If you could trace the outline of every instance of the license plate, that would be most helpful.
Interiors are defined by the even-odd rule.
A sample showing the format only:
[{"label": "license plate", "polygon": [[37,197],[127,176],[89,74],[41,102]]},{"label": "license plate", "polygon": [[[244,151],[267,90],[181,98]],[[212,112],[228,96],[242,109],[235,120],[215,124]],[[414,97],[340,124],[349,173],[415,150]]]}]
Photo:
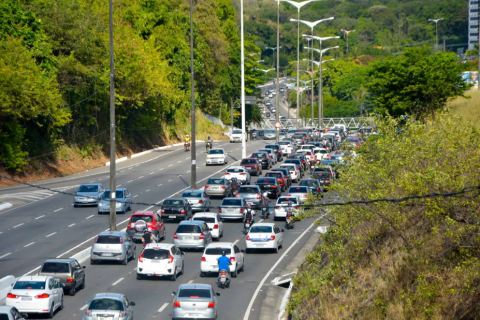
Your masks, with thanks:
[{"label": "license plate", "polygon": [[25,301],[32,301],[32,297],[22,297],[22,299],[20,300]]},{"label": "license plate", "polygon": [[184,236],[183,239],[186,240],[191,240],[194,238],[191,236]]},{"label": "license plate", "polygon": [[173,215],[170,215],[169,217],[170,219],[174,219],[177,217]]},{"label": "license plate", "polygon": [[212,268],[217,268],[219,266],[217,265],[211,265]]},{"label": "license plate", "polygon": [[151,260],[151,263],[160,263],[160,261],[156,260]]},{"label": "license plate", "polygon": [[259,246],[265,246],[265,244],[263,243],[257,243],[254,245]]},{"label": "license plate", "polygon": [[103,253],[102,255],[106,257],[110,257],[114,255],[110,253]]},{"label": "license plate", "polygon": [[83,200],[82,203],[88,203],[88,201],[87,200]]},{"label": "license plate", "polygon": [[247,172],[250,172],[251,170],[251,168],[247,168],[249,167],[246,168]]},{"label": "license plate", "polygon": [[189,313],[188,316],[193,317],[198,317],[201,315],[198,313]]}]

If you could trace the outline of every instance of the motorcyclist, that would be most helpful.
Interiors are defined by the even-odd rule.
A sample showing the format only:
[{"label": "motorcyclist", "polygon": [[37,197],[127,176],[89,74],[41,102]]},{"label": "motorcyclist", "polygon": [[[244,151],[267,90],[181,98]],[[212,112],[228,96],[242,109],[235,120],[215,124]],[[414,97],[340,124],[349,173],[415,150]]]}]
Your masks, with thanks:
[{"label": "motorcyclist", "polygon": [[[294,217],[293,209],[293,205],[292,201],[289,201],[288,204],[286,212],[286,219],[288,220],[289,217]],[[292,218],[290,222],[290,223],[294,224],[294,220]]]},{"label": "motorcyclist", "polygon": [[218,259],[219,277],[220,279],[221,274],[220,270],[225,270],[227,274],[227,287],[230,277],[230,273],[229,266],[232,264],[229,257],[226,256],[226,252],[224,249],[222,252],[222,257],[221,255]]},{"label": "motorcyclist", "polygon": [[250,220],[250,227],[254,222],[254,211],[251,207],[251,205],[249,202],[245,211],[244,222],[244,227],[246,227],[246,225],[245,225],[247,220]]},{"label": "motorcyclist", "polygon": [[187,149],[190,145],[190,139],[189,135],[186,135],[185,139],[184,148]]},{"label": "motorcyclist", "polygon": [[209,135],[208,138],[205,142],[206,142],[206,146],[210,145],[210,149],[214,148],[213,147],[213,141]]},{"label": "motorcyclist", "polygon": [[145,228],[144,230],[144,234],[142,238],[142,242],[144,247],[149,244],[156,240],[155,236],[147,229],[149,228]]},{"label": "motorcyclist", "polygon": [[231,184],[232,190],[233,192],[238,191],[238,190],[240,187],[240,185],[237,179],[237,177],[236,179],[235,177],[231,179]]}]

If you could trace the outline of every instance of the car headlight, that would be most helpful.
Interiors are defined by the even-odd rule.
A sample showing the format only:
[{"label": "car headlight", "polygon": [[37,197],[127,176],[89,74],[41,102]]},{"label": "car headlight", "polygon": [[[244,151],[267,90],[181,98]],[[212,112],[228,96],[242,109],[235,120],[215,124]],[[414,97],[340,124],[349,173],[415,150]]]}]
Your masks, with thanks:
[{"label": "car headlight", "polygon": [[116,207],[120,207],[122,204],[123,203],[117,202],[116,205]]}]

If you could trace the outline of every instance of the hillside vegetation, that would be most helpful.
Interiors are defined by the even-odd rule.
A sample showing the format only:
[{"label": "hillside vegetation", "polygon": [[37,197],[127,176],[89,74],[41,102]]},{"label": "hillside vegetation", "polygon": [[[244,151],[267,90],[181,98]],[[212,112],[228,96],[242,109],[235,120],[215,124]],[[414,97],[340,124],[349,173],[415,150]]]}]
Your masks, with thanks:
[{"label": "hillside vegetation", "polygon": [[449,101],[448,105],[452,110],[453,114],[455,114],[465,119],[471,120],[477,128],[480,129],[480,91],[473,90],[465,93],[466,98],[460,97]]}]

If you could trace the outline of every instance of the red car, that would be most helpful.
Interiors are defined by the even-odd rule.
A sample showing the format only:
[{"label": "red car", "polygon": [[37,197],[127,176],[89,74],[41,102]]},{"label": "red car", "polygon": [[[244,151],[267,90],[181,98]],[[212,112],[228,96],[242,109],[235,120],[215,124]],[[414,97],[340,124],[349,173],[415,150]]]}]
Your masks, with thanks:
[{"label": "red car", "polygon": [[271,177],[276,178],[281,187],[281,190],[282,192],[286,190],[286,179],[283,173],[284,172],[276,171],[270,171],[265,174],[265,177]]},{"label": "red car", "polygon": [[250,174],[260,176],[262,173],[262,166],[258,159],[254,158],[244,158],[239,165],[245,167]]},{"label": "red car", "polygon": [[137,221],[141,220],[145,221],[147,227],[150,232],[157,237],[162,238],[160,239],[165,240],[166,232],[165,226],[163,221],[160,216],[157,212],[135,212],[131,217],[126,229],[127,234],[132,237],[133,241],[141,241],[143,235],[143,231],[138,231],[134,228]]}]

